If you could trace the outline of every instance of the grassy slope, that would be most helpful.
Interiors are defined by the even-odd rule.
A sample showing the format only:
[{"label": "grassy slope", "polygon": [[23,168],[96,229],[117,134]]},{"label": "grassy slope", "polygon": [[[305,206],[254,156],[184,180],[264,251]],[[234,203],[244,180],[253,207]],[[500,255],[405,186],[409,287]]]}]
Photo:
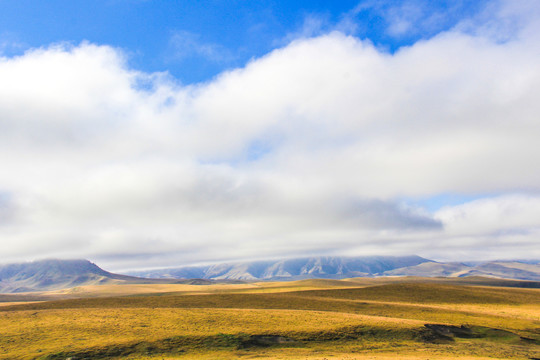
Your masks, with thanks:
[{"label": "grassy slope", "polygon": [[[355,282],[311,281],[304,282],[237,285],[199,288],[198,292],[212,292],[185,296],[196,291],[192,288],[171,288],[161,294],[73,299],[0,307],[0,358],[33,358],[55,354],[52,358],[65,358],[86,353],[93,358],[123,354],[127,358],[162,358],[163,354],[172,358],[236,358],[240,357],[303,358],[381,358],[394,356],[417,358],[447,358],[451,356],[482,356],[490,358],[527,358],[540,356],[539,346],[523,340],[519,336],[540,340],[540,290],[452,285],[429,282],[400,282],[366,287],[366,282],[354,288]],[[433,344],[423,341],[424,323],[466,324],[507,330],[517,335],[492,336],[482,339],[461,339],[445,344]],[[277,334],[300,340],[293,345],[237,349],[244,338],[255,334]]]}]

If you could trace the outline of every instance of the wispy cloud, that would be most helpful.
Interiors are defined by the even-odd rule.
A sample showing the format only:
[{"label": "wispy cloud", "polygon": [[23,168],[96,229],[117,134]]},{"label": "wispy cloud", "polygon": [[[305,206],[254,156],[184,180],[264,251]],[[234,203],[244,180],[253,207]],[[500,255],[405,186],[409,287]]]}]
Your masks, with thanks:
[{"label": "wispy cloud", "polygon": [[288,33],[285,37],[278,39],[274,41],[274,46],[283,46],[295,40],[301,39],[305,39],[314,37],[319,36],[332,30],[333,25],[325,15],[321,14],[309,14],[305,15],[301,24],[296,30]]},{"label": "wispy cloud", "polygon": [[29,47],[18,39],[16,35],[6,32],[0,34],[0,56],[8,56],[19,53],[23,51]]},{"label": "wispy cloud", "polygon": [[348,23],[354,23],[357,16],[361,14],[369,13],[370,18],[378,18],[382,20],[386,29],[386,33],[390,36],[398,38],[407,37],[430,37],[437,33],[451,28],[460,22],[464,21],[463,14],[466,13],[465,9],[473,7],[475,10],[468,9],[469,16],[475,17],[476,10],[482,8],[485,1],[479,1],[473,6],[469,2],[461,1],[439,1],[433,2],[417,0],[402,1],[398,2],[387,0],[380,1],[366,0],[361,2],[344,16],[343,22]]},{"label": "wispy cloud", "polygon": [[199,34],[186,31],[175,31],[170,39],[170,58],[179,61],[191,58],[200,58],[210,62],[225,63],[234,60],[234,56],[229,49],[219,44],[208,42],[204,42]]}]

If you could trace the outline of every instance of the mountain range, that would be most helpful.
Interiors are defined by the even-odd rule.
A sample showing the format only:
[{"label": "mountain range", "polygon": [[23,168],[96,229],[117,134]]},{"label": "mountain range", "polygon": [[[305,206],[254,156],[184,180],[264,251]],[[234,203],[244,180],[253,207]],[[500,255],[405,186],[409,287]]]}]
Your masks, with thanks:
[{"label": "mountain range", "polygon": [[104,270],[88,260],[45,260],[16,264],[0,265],[0,293],[11,293],[56,290],[86,285],[117,284],[157,284],[161,283],[210,284],[217,282],[262,281],[266,280],[279,281],[309,279],[315,278],[338,279],[358,277],[399,276],[434,277],[447,277],[452,278],[478,276],[496,278],[535,281],[540,281],[540,261],[495,261],[479,263],[448,263],[438,262],[417,256],[371,256],[367,257],[309,257],[292,259],[226,263],[203,266],[194,266],[129,272],[125,275],[112,273]]},{"label": "mountain range", "polygon": [[418,256],[370,256],[368,257],[311,257],[280,260],[274,260],[215,264],[206,266],[186,267],[145,271],[130,272],[129,275],[151,278],[196,278],[220,280],[295,280],[314,278],[336,279],[371,276],[395,269],[414,266],[431,261]]},{"label": "mountain range", "polygon": [[297,280],[313,278],[339,279],[357,277],[390,276],[449,277],[479,276],[523,280],[540,281],[540,261],[496,261],[473,264],[455,263],[442,263],[416,256],[370,256],[368,257],[311,257],[272,261],[259,261],[217,264],[207,266],[185,267],[132,272],[128,274],[148,278],[189,278],[243,280],[251,281],[258,280]]}]

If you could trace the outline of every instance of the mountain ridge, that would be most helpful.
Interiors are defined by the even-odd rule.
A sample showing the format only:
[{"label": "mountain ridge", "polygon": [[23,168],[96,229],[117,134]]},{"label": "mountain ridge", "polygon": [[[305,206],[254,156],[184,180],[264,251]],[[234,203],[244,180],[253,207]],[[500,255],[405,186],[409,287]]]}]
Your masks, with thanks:
[{"label": "mountain ridge", "polygon": [[143,278],[121,274],[112,273],[102,269],[95,264],[87,260],[81,259],[71,260],[48,259],[29,262],[0,265],[0,293],[14,293],[59,290],[78,286],[112,284],[169,284],[173,283],[180,284],[211,284],[216,281],[204,279],[161,279]]},{"label": "mountain ridge", "polygon": [[454,262],[439,262],[423,258],[415,255],[398,257],[386,256],[344,257],[310,257],[281,260],[269,260],[245,262],[224,263],[202,266],[192,266],[127,272],[131,275],[153,278],[164,278],[186,279],[192,277],[196,277],[204,279],[223,280],[269,281],[298,280],[316,278],[339,279],[359,277],[400,276],[436,277],[457,277],[480,276],[507,279],[540,281],[540,261],[532,260],[523,261],[513,260],[478,261],[474,264]]},{"label": "mountain ridge", "polygon": [[326,256],[215,264],[203,266],[187,266],[175,268],[134,271],[122,275],[106,271],[88,260],[66,260],[50,259],[24,263],[0,265],[0,293],[13,293],[58,290],[87,285],[118,284],[197,284],[236,283],[246,281],[282,281],[312,279],[341,279],[359,277],[390,277],[401,276],[458,278],[467,277],[477,277],[535,281],[540,281],[540,261],[499,260],[473,263],[439,262],[413,255],[409,256],[380,256],[348,257]]},{"label": "mountain ridge", "polygon": [[127,272],[131,275],[154,278],[187,278],[195,276],[205,279],[224,280],[297,280],[317,278],[338,279],[357,277],[374,276],[388,270],[416,265],[433,261],[416,255],[408,256],[375,256],[353,257],[330,256],[307,257],[279,260],[266,260],[245,262],[223,263],[204,266],[195,266]]},{"label": "mountain ridge", "polygon": [[131,276],[110,273],[100,268],[90,261],[81,259],[71,260],[45,259],[45,260],[23,263],[17,263],[0,266],[0,292],[23,292],[39,290],[49,290],[77,286],[81,284],[98,284],[112,281],[113,280],[126,280]]}]

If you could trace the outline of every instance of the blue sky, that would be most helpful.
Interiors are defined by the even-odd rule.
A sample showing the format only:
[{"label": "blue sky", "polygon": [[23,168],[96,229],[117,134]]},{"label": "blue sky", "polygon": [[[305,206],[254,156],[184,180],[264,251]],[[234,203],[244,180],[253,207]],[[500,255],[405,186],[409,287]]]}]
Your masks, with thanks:
[{"label": "blue sky", "polygon": [[[367,1],[361,2],[349,0],[331,1],[188,1],[101,0],[93,1],[22,1],[0,1],[0,40],[4,45],[3,53],[9,56],[22,54],[29,49],[62,42],[78,44],[84,41],[121,48],[126,52],[131,66],[146,72],[166,71],[183,83],[206,81],[227,69],[244,66],[250,59],[262,56],[297,37],[316,36],[335,29],[370,41],[390,52],[448,29],[464,18],[475,16],[484,7],[485,1]],[[395,17],[400,17],[404,22],[402,28],[390,28]],[[415,23],[406,25],[406,20]]]},{"label": "blue sky", "polygon": [[291,2],[205,1],[0,1],[0,263],[49,257],[88,258],[112,270],[304,255],[419,255],[438,260],[466,260],[540,257],[540,148],[540,65],[540,5],[535,0],[446,1],[295,1]]}]

